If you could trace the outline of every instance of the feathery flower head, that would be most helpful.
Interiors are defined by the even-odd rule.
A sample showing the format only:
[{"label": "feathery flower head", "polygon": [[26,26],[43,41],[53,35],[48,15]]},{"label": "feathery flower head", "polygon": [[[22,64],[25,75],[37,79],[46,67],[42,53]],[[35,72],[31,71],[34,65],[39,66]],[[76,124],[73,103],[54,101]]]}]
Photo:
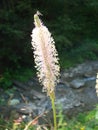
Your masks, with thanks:
[{"label": "feathery flower head", "polygon": [[96,86],[95,86],[97,97],[98,95],[98,74],[97,72],[96,82]]},{"label": "feathery flower head", "polygon": [[33,47],[34,51],[34,58],[36,66],[35,66],[37,70],[37,75],[39,79],[39,81],[42,83],[43,87],[44,85],[43,90],[46,91],[48,96],[53,92],[54,92],[56,84],[57,84],[60,72],[60,69],[58,61],[59,60],[58,58],[58,54],[57,52],[54,44],[55,44],[54,40],[51,35],[51,34],[46,26],[45,27],[39,18],[38,14],[37,12],[34,16],[34,21],[35,27],[32,31],[32,36],[31,34],[32,40],[32,42],[31,43]]}]

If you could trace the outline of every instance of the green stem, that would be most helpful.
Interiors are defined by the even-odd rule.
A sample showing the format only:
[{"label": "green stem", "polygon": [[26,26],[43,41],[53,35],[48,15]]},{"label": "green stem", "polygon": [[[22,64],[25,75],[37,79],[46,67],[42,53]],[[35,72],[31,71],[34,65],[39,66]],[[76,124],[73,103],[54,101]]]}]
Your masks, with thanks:
[{"label": "green stem", "polygon": [[53,114],[54,126],[54,130],[57,130],[57,124],[56,113],[55,100],[55,96],[54,92],[50,94],[51,103],[52,103]]}]

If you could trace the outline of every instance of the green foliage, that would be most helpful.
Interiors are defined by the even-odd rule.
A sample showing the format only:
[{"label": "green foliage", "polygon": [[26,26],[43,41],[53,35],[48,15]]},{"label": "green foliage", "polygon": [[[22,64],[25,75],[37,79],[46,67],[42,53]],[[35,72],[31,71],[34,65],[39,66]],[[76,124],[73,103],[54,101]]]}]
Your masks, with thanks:
[{"label": "green foliage", "polygon": [[85,114],[81,113],[76,117],[74,118],[70,121],[68,121],[66,130],[97,130],[98,128],[98,120],[95,118],[96,114],[96,110],[94,110],[87,113],[83,113]]},{"label": "green foliage", "polygon": [[83,63],[84,61],[93,60],[98,60],[98,41],[96,40],[89,40],[91,39],[83,41],[83,43],[80,43],[75,47],[71,49],[69,50],[71,51],[68,51],[65,49],[66,50],[61,53],[63,54],[60,54],[60,63],[62,68],[67,67],[67,68],[73,66],[78,63]]},{"label": "green foliage", "polygon": [[0,87],[4,89],[8,89],[6,88],[11,87],[12,83],[11,79],[11,75],[10,75],[9,71],[7,71],[4,73],[5,74],[1,76],[0,79]]},{"label": "green foliage", "polygon": [[[87,112],[81,113],[71,119],[70,120],[65,117],[67,116],[62,113],[62,110],[60,110],[58,116],[57,115],[58,121],[58,130],[98,130],[98,119],[94,118],[96,117],[96,113],[98,109],[94,109],[94,110]],[[19,124],[12,123],[14,122],[12,120],[6,121],[1,117],[0,120],[0,129],[3,130],[7,129],[10,130],[10,129],[17,130],[23,130],[26,126],[27,124],[24,122],[23,122]],[[36,123],[35,125],[31,125],[29,126],[29,130],[34,130],[39,126],[37,125],[36,127]]]},{"label": "green foliage", "polygon": [[90,60],[96,60],[97,58],[98,52],[97,54],[98,48],[98,41],[86,40],[88,41],[85,41],[78,46],[76,46],[78,47],[73,49],[75,50],[72,49],[69,55],[69,56],[73,55],[72,56],[78,59],[81,58],[81,59]]},{"label": "green foliage", "polygon": [[14,80],[18,80],[22,82],[25,82],[34,75],[35,75],[35,71],[34,68],[22,68],[17,70],[16,69],[13,73],[13,70],[9,70],[7,69],[4,74],[0,77],[0,88],[2,88],[6,90],[7,89],[11,87],[12,87],[13,81]]},{"label": "green foliage", "polygon": [[62,110],[60,107],[59,112],[57,118],[58,116],[58,130],[97,130],[98,128],[98,118],[96,118],[96,115],[98,111],[98,107],[95,107],[97,108],[93,110],[88,112],[80,113],[76,116],[69,120],[66,116],[67,115],[63,114]]},{"label": "green foliage", "polygon": [[[9,4],[5,3],[5,5],[2,4],[2,8],[0,10],[0,21],[1,19],[0,28],[1,35],[0,38],[0,46],[1,44],[0,51],[0,60],[1,64],[0,67],[2,67],[2,69],[5,69],[5,67],[18,68],[20,67],[20,65],[26,64],[30,65],[32,60],[28,60],[28,57],[31,57],[31,51],[30,40],[30,36],[28,38],[28,35],[30,35],[30,27],[32,21],[28,21],[31,19],[30,13],[32,13],[30,6],[30,3],[25,1],[21,2],[17,2],[13,1],[13,8],[12,5],[9,1]],[[25,16],[23,16],[23,13],[25,13]]]},{"label": "green foliage", "polygon": [[63,118],[65,118],[63,114],[61,106],[57,107],[59,108],[59,112],[57,116],[58,120],[58,130],[64,130],[67,125],[67,123],[65,119]]},{"label": "green foliage", "polygon": [[[26,82],[27,80],[35,75],[35,71],[34,68],[23,68],[17,71],[17,69],[14,74],[12,74],[13,79],[20,80],[18,81]],[[14,71],[10,72],[13,73],[13,72]]]},{"label": "green foliage", "polygon": [[[22,122],[21,125],[19,124],[12,123],[14,122],[11,120],[8,121],[4,120],[1,116],[0,121],[0,130],[23,130],[25,127],[25,122]],[[29,130],[35,130],[35,127],[31,127],[30,125]]]}]

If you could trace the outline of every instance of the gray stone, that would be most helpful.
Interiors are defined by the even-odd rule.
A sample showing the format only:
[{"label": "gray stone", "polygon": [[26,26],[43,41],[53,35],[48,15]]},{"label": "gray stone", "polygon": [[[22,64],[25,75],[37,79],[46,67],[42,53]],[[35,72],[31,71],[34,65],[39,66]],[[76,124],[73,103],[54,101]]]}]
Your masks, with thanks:
[{"label": "gray stone", "polygon": [[35,109],[36,111],[36,107],[35,104],[31,103],[20,103],[22,104],[15,105],[14,108],[19,112],[25,114],[30,114],[34,112]]},{"label": "gray stone", "polygon": [[81,79],[75,79],[71,81],[70,84],[71,87],[74,88],[78,89],[79,88],[84,86],[85,85],[85,81]]},{"label": "gray stone", "polygon": [[7,103],[10,105],[15,105],[20,103],[19,99],[12,99]]}]

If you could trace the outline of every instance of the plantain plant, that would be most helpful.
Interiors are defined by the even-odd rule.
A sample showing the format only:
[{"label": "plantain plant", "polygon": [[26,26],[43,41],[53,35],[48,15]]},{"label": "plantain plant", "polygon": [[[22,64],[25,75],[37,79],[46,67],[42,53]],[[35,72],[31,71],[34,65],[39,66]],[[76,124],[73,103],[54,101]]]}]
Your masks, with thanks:
[{"label": "plantain plant", "polygon": [[31,43],[33,47],[34,53],[34,58],[36,66],[35,66],[37,70],[37,75],[40,82],[43,86],[43,91],[46,92],[47,92],[47,96],[49,96],[51,101],[53,112],[54,126],[54,130],[57,130],[57,124],[56,115],[55,98],[55,87],[59,80],[60,70],[60,68],[58,60],[59,60],[57,51],[55,47],[55,43],[53,38],[47,27],[43,24],[39,17],[40,14],[37,10],[37,12],[34,16],[34,21],[35,27],[32,31],[31,38],[32,36],[32,41]]}]

